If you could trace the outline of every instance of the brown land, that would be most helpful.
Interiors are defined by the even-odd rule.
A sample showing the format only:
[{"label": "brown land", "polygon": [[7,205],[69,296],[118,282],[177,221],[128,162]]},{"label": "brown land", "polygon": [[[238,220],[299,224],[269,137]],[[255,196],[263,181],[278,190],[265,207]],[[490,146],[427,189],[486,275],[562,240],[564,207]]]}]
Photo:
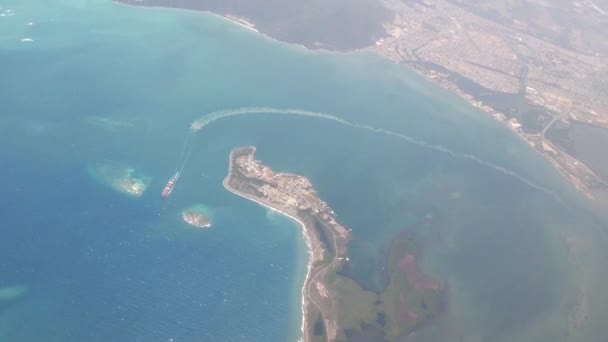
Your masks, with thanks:
[{"label": "brown land", "polygon": [[[425,77],[452,91],[505,124],[548,159],[582,191],[590,196],[605,197],[608,192],[608,179],[595,165],[604,164],[606,159],[602,154],[586,152],[571,153],[550,136],[553,127],[558,125],[576,128],[582,123],[605,128],[604,137],[608,137],[608,7],[605,0],[584,0],[576,2],[565,0],[502,0],[496,1],[468,0],[340,0],[303,2],[291,0],[278,1],[244,0],[229,2],[218,0],[114,0],[121,3],[142,6],[164,6],[207,11],[221,15],[241,25],[285,42],[299,44],[309,48],[344,51],[367,49],[410,67]],[[597,150],[603,138],[592,142],[585,136],[585,142],[577,144],[575,138],[571,143]],[[580,155],[592,156],[591,160]]]},{"label": "brown land", "polygon": [[[422,75],[453,91],[475,106],[489,113],[496,119],[504,123],[547,158],[581,190],[592,197],[592,190],[608,188],[608,180],[581,161],[545,136],[555,123],[575,124],[580,122],[601,127],[608,127],[608,80],[604,75],[608,74],[607,14],[593,0],[576,3],[560,0],[549,2],[537,0],[515,1],[504,0],[492,2],[473,0],[420,0],[410,1],[387,0],[383,2],[396,13],[393,21],[385,25],[388,36],[379,40],[370,49],[395,61],[409,66]],[[606,158],[600,154],[594,158]]]},{"label": "brown land", "polygon": [[386,262],[389,279],[387,286],[380,293],[366,290],[352,278],[343,273],[343,268],[351,263],[347,255],[347,246],[352,237],[350,230],[339,223],[333,210],[319,198],[309,179],[299,175],[277,172],[255,160],[255,147],[241,147],[231,151],[229,172],[223,183],[226,189],[236,194],[278,211],[298,221],[303,229],[310,252],[309,268],[302,292],[302,305],[303,317],[302,332],[304,341],[331,341],[368,340],[372,336],[374,341],[396,341],[406,336],[439,313],[444,286],[421,272],[417,264],[418,251],[411,237],[400,236],[392,242]]},{"label": "brown land", "polygon": [[226,189],[232,192],[281,212],[295,219],[302,225],[311,253],[308,272],[302,292],[303,300],[303,337],[305,341],[313,341],[315,325],[321,324],[327,340],[336,341],[339,330],[335,296],[326,283],[327,275],[347,260],[347,244],[350,238],[350,232],[336,220],[334,212],[319,198],[309,179],[294,174],[278,173],[254,159],[255,147],[242,147],[231,151],[229,172],[223,183]]},{"label": "brown land", "polygon": [[[261,0],[240,0],[233,2],[217,0],[116,0],[122,4],[175,7],[208,11],[282,41],[303,45],[309,48],[343,51],[362,49],[374,52],[407,66],[426,78],[450,90],[503,123],[549,160],[585,194],[608,202],[608,164],[604,150],[608,135],[608,7],[605,0],[501,0],[493,1],[471,0],[339,0],[303,2],[286,0],[269,3]],[[311,265],[303,290],[304,341],[359,339],[368,340],[398,340],[404,338],[416,327],[437,314],[443,285],[423,275],[416,266],[417,256],[410,242],[403,242],[403,251],[398,243],[389,257],[390,283],[382,293],[366,291],[352,279],[335,273],[347,263],[348,230],[337,222],[332,210],[321,201],[307,179],[296,175],[276,173],[254,159],[255,147],[235,149],[230,158],[231,168],[224,184],[228,190],[291,216],[301,223],[312,252]],[[580,325],[588,310],[584,305],[577,305],[574,323]],[[577,246],[571,238],[567,247]],[[587,293],[581,292],[581,304]]]}]

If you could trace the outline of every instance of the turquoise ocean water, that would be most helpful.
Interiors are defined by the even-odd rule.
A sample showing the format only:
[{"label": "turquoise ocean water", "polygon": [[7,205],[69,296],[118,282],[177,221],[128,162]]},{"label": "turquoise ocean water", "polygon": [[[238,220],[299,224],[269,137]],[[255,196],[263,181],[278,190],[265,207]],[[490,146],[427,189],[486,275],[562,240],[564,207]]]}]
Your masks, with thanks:
[{"label": "turquoise ocean water", "polygon": [[[368,289],[381,291],[387,279],[380,271],[389,239],[404,231],[414,235],[423,247],[422,269],[448,284],[445,313],[410,336],[412,341],[604,341],[603,325],[608,309],[602,286],[606,281],[606,226],[551,166],[506,129],[443,90],[378,57],[362,53],[346,55],[308,51],[271,40],[210,15],[182,11],[127,8],[103,0],[0,1],[0,105],[0,179],[5,180],[0,206],[0,341],[291,341],[300,335],[300,289],[305,276],[307,252],[297,224],[226,192],[221,186],[231,148],[244,145],[257,145],[259,159],[273,168],[307,175],[346,225],[353,229],[349,273]],[[140,199],[120,194],[89,175],[89,166],[107,160],[125,165],[152,179],[148,189]],[[159,193],[172,173],[191,122],[210,112],[238,108],[241,115],[216,120],[192,136],[192,155],[170,200],[162,201]],[[213,211],[213,228],[203,231],[184,225],[180,218],[181,210],[201,202]],[[275,108],[295,108],[277,114]]]}]

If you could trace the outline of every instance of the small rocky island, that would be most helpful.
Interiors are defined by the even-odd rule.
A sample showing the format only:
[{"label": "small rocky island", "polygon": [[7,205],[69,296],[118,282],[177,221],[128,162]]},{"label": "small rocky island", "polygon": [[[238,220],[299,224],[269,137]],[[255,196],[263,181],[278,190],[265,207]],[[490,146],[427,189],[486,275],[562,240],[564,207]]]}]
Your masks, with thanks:
[{"label": "small rocky island", "polygon": [[182,211],[182,219],[187,223],[195,227],[200,228],[211,228],[211,222],[209,210],[205,205],[199,204],[188,208]]},{"label": "small rocky island", "polygon": [[302,309],[303,313],[302,332],[304,342],[368,340],[371,335],[375,340],[397,341],[407,337],[412,331],[437,315],[441,308],[441,301],[444,285],[422,273],[417,264],[420,253],[413,238],[406,236],[401,236],[395,239],[389,248],[385,262],[389,281],[383,289],[375,292],[362,287],[347,271],[352,263],[347,256],[347,245],[352,238],[351,231],[339,223],[333,210],[321,200],[311,183],[306,177],[293,174],[276,172],[255,159],[255,146],[236,148],[231,152],[229,172],[223,183],[227,190],[284,214],[299,222],[302,227],[310,252],[308,272],[302,291]]}]

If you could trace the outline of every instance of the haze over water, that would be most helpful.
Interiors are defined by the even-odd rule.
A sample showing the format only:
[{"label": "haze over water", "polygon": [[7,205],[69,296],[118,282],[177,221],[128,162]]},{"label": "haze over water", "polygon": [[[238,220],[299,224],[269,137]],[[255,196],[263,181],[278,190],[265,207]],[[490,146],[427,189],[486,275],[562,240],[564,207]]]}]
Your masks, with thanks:
[{"label": "haze over water", "polygon": [[[312,52],[275,42],[213,16],[183,11],[131,9],[102,0],[0,1],[0,28],[0,102],[3,106],[0,118],[0,177],[6,181],[0,205],[0,340],[15,341],[169,341],[294,341],[300,327],[300,289],[304,279],[307,254],[298,225],[225,191],[220,184],[227,171],[229,150],[237,146],[256,145],[258,158],[275,169],[306,175],[353,233],[350,271],[368,289],[379,290],[387,283],[380,269],[388,240],[405,231],[414,235],[423,248],[422,269],[448,284],[446,313],[417,332],[411,341],[463,340],[468,341],[604,341],[603,326],[608,309],[602,285],[606,283],[606,224],[585,207],[585,202],[551,166],[506,129],[454,97],[397,66],[371,55]],[[160,191],[172,173],[190,124],[208,112],[253,107],[288,108],[330,115],[341,120],[262,112],[221,118],[194,135],[192,157],[168,202],[160,200]],[[153,179],[142,198],[129,198],[90,178],[86,166],[106,160],[122,163]],[[198,230],[181,223],[180,210],[200,202],[213,210],[214,220],[211,230]]]}]

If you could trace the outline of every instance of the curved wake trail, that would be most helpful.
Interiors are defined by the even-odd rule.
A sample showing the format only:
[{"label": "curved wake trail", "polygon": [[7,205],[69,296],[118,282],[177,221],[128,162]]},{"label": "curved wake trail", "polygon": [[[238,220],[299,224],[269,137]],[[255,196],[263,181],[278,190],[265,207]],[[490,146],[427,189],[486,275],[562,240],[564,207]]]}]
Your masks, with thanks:
[{"label": "curved wake trail", "polygon": [[394,137],[418,146],[429,149],[449,155],[455,158],[468,160],[482,166],[491,168],[503,174],[516,179],[535,189],[553,197],[561,203],[563,202],[557,193],[530,180],[514,171],[508,169],[502,166],[484,160],[472,154],[459,153],[451,150],[444,146],[430,143],[399,133],[385,129],[357,123],[351,122],[330,114],[305,110],[284,108],[262,107],[243,107],[240,108],[216,111],[204,115],[193,122],[190,127],[192,133],[198,132],[215,121],[230,117],[236,116],[258,114],[271,114],[299,116],[315,118],[332,121],[351,127],[370,131],[376,133]]},{"label": "curved wake trail", "polygon": [[175,174],[179,176],[181,174],[187,163],[191,153],[192,147],[190,142],[194,132],[190,132],[186,137],[182,146],[181,152],[176,165],[174,173]]},{"label": "curved wake trail", "polygon": [[234,109],[222,110],[209,113],[204,115],[200,118],[192,122],[190,127],[192,132],[198,132],[206,126],[218,120],[229,117],[254,114],[278,114],[283,115],[311,117],[333,121],[353,127],[357,127],[357,125],[333,115],[318,112],[296,109],[290,109],[266,107],[244,107]]}]

